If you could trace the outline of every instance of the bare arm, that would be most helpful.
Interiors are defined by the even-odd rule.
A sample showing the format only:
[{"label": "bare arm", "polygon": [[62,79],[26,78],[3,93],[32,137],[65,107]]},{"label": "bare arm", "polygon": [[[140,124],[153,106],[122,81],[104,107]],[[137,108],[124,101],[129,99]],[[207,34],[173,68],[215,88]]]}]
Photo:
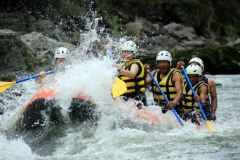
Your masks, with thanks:
[{"label": "bare arm", "polygon": [[208,94],[208,87],[203,85],[203,87],[202,85],[199,89],[199,98],[200,102],[205,103],[207,102]]},{"label": "bare arm", "polygon": [[182,93],[183,81],[181,76],[180,73],[176,72],[176,74],[175,72],[173,76],[173,80],[176,90],[176,96],[172,102],[170,102],[169,107],[172,108],[176,106],[180,101],[182,97]]},{"label": "bare arm", "polygon": [[210,90],[211,102],[211,112],[215,113],[217,109],[217,96],[216,85],[214,81],[213,80],[209,80],[208,82]]},{"label": "bare arm", "polygon": [[138,65],[134,64],[133,64],[130,69],[130,71],[125,69],[121,69],[120,71],[120,75],[121,75],[131,78],[135,78],[137,75],[139,69]]}]

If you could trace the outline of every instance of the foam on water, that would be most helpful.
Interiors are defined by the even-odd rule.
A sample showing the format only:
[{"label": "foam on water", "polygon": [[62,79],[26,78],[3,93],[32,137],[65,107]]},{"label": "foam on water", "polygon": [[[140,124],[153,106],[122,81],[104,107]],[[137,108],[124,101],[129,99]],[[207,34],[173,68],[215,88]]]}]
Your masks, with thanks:
[{"label": "foam on water", "polygon": [[57,84],[56,89],[59,93],[58,98],[62,103],[62,106],[70,106],[63,103],[69,104],[71,100],[71,98],[75,96],[80,93],[87,94],[85,95],[90,95],[92,100],[98,104],[110,103],[112,102],[111,93],[111,84],[113,83],[113,79],[115,72],[116,74],[116,69],[112,67],[113,61],[106,57],[105,57],[101,59],[94,58],[78,62],[80,63],[69,68],[65,73],[57,75],[58,86]]},{"label": "foam on water", "polygon": [[34,154],[32,152],[30,147],[21,139],[8,140],[7,138],[1,135],[0,138],[0,154],[1,152],[0,160],[21,160],[25,159],[30,160],[34,160]]},{"label": "foam on water", "polygon": [[[116,69],[111,66],[116,61],[111,58],[97,55],[98,58],[94,58],[91,51],[92,43],[96,41],[101,41],[93,24],[89,24],[89,31],[81,36],[80,44],[76,49],[72,51],[71,67],[67,68],[64,73],[56,73],[53,87],[57,90],[57,101],[63,109],[67,110],[73,96],[81,92],[90,96],[92,100],[96,103],[101,116],[96,126],[90,128],[87,126],[69,126],[64,129],[64,135],[56,138],[55,142],[50,140],[44,145],[40,143],[36,146],[40,149],[52,150],[51,153],[38,155],[38,153],[34,153],[28,145],[20,138],[7,138],[0,135],[0,159],[7,160],[18,160],[22,159],[33,160],[74,160],[78,159],[91,160],[95,159],[102,160],[130,160],[167,160],[171,159],[184,160],[211,160],[240,159],[240,146],[239,142],[240,136],[240,113],[239,102],[240,76],[210,76],[214,79],[223,84],[218,89],[218,99],[219,105],[216,124],[217,132],[213,134],[209,134],[206,130],[199,130],[192,124],[188,123],[182,128],[177,128],[159,125],[155,126],[149,125],[145,122],[138,119],[130,107],[134,106],[129,102],[113,101],[110,93],[114,75],[116,74]],[[37,88],[34,82],[28,82],[16,90],[25,90],[20,97],[7,93],[1,96],[7,103],[4,104],[5,112],[1,117],[0,126],[2,134],[14,124],[21,108],[30,98],[32,94],[36,92]],[[126,39],[115,41],[110,38],[109,42],[113,47],[117,48],[118,44]],[[93,22],[96,26],[97,21]],[[4,96],[12,97],[10,99]]]},{"label": "foam on water", "polygon": [[[24,141],[20,139],[13,139],[7,140],[4,136],[0,137],[0,142],[1,146],[0,153],[11,160],[21,159],[34,159],[38,160],[47,159],[51,160],[94,159],[137,159],[141,160],[146,159],[178,159],[182,160],[189,159],[207,159],[235,159],[239,158],[240,146],[238,142],[240,135],[239,116],[240,112],[239,107],[239,103],[237,100],[239,88],[234,89],[232,81],[238,81],[240,77],[233,77],[223,76],[218,80],[222,80],[223,87],[218,88],[219,98],[218,120],[216,124],[217,132],[213,134],[209,134],[206,130],[198,130],[193,124],[187,124],[182,128],[169,128],[158,126],[150,126],[143,122],[136,120],[134,114],[125,110],[133,104],[129,103],[119,102],[117,103],[112,101],[110,93],[115,70],[112,66],[112,60],[107,58],[92,58],[82,61],[78,64],[73,66],[63,74],[56,75],[61,83],[57,86],[57,90],[62,91],[58,97],[59,102],[64,108],[73,94],[80,90],[91,96],[96,103],[98,107],[103,113],[96,127],[90,128],[81,126],[66,128],[64,136],[58,138],[56,146],[51,146],[51,141],[48,147],[55,147],[53,152],[49,155],[35,155]],[[16,100],[23,103],[36,89],[31,87],[34,83],[24,84],[23,88],[28,89],[27,94],[21,99]],[[14,113],[16,110],[9,110],[9,113]],[[230,80],[224,82],[223,77]],[[130,124],[132,120],[135,124]],[[41,145],[37,147],[47,147]],[[212,78],[218,79],[218,76]],[[15,104],[13,100],[11,105]]]}]

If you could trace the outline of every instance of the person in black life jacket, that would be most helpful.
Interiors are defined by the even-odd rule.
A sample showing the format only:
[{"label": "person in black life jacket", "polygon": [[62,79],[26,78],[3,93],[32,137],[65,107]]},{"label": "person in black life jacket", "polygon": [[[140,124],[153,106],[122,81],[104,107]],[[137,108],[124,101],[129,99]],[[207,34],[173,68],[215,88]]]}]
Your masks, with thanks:
[{"label": "person in black life jacket", "polygon": [[[204,82],[208,84],[210,97],[210,104],[209,108],[210,106],[209,112],[206,113],[207,117],[210,120],[214,120],[215,122],[216,118],[217,102],[217,95],[216,84],[214,80],[209,79],[203,74],[202,75],[202,80],[204,80]],[[198,57],[196,57],[192,58],[189,62],[189,64],[195,64],[199,65],[202,69],[203,73],[204,72],[204,64],[202,60]]]},{"label": "person in black life jacket", "polygon": [[181,101],[180,115],[184,120],[188,120],[191,119],[193,123],[199,124],[200,126],[200,109],[198,105],[198,101],[199,102],[203,104],[205,108],[209,108],[209,106],[210,106],[208,93],[209,93],[208,85],[202,78],[202,68],[198,65],[194,64],[190,64],[186,69],[187,73],[192,84],[194,90],[196,94],[196,97],[194,97],[194,95],[192,91],[187,82],[184,83],[183,94],[182,103]]},{"label": "person in black life jacket", "polygon": [[145,71],[143,63],[138,59],[134,59],[137,52],[137,45],[132,41],[126,41],[121,47],[121,57],[124,62],[122,65],[116,65],[114,66],[118,68],[118,77],[125,82],[127,86],[127,90],[125,94],[123,96],[125,100],[128,100],[129,98],[134,99],[141,102],[145,105],[146,104],[145,91]]},{"label": "person in black life jacket", "polygon": [[160,106],[162,107],[163,114],[169,110],[173,109],[174,107],[178,108],[182,95],[183,78],[179,70],[175,69],[176,68],[171,68],[172,62],[172,58],[171,54],[167,51],[160,51],[157,56],[156,59],[157,65],[157,69],[155,70],[151,73],[152,75],[159,84],[161,88],[161,89],[166,95],[168,97],[169,103],[166,103],[166,101],[156,85],[153,82],[150,76],[147,77],[147,83],[151,82],[152,86],[152,90],[155,103]]}]

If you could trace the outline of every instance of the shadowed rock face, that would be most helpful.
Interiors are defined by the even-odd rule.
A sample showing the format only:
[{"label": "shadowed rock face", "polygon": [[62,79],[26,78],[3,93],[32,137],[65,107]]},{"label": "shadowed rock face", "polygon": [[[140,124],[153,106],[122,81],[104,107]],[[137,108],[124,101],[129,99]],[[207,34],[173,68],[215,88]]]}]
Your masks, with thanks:
[{"label": "shadowed rock face", "polygon": [[[178,1],[174,0],[140,0],[127,0],[123,1],[113,0],[97,0],[98,11],[103,15],[106,25],[113,29],[114,33],[117,33],[116,29],[117,29],[131,36],[135,36],[136,40],[140,47],[139,57],[143,59],[146,62],[154,64],[156,54],[161,50],[170,50],[174,55],[174,60],[183,59],[187,62],[192,56],[197,55],[204,59],[208,71],[213,74],[216,73],[239,73],[239,49],[237,40],[240,36],[240,11],[239,13],[240,2],[236,0],[230,2],[226,1],[216,1],[212,0],[208,1],[204,0],[182,0]],[[228,43],[232,44],[230,47]]]},{"label": "shadowed rock face", "polygon": [[5,73],[10,70],[11,71],[27,70],[31,70],[33,67],[34,63],[35,63],[33,58],[32,51],[27,47],[23,44],[19,38],[17,33],[13,31],[4,29],[5,30],[0,30],[0,47],[1,45],[0,54],[0,60],[1,58],[0,69],[1,73]]},{"label": "shadowed rock face", "polygon": [[114,0],[97,0],[97,5],[102,13],[106,13],[106,18],[110,14],[114,16],[118,16],[121,22],[125,24],[130,21],[134,21],[135,17],[142,17],[154,23],[159,23],[168,24],[172,22],[182,23],[185,25],[194,27],[198,34],[208,34],[213,31],[222,35],[221,30],[224,32],[228,32],[226,27],[230,25],[231,26],[236,29],[239,25],[240,20],[239,16],[240,14],[239,12],[240,2],[236,0],[229,1],[199,0],[150,0],[152,1],[144,0],[139,1],[137,0],[126,0],[122,1]]},{"label": "shadowed rock face", "polygon": [[[179,58],[185,56],[190,57],[201,51],[201,57],[207,58],[206,65],[214,67],[209,71],[212,73],[219,73],[219,69],[214,65],[213,61],[207,59],[219,59],[221,48],[229,48],[229,43],[232,52],[238,53],[237,40],[240,36],[240,2],[237,0],[226,1],[202,0],[128,0],[121,1],[117,0],[96,0],[91,1],[81,0],[17,0],[0,1],[0,29],[5,29],[0,31],[0,43],[1,47],[0,56],[1,57],[0,64],[1,68],[4,67],[4,71],[34,70],[50,64],[52,52],[56,43],[63,44],[62,42],[66,42],[77,45],[81,35],[81,30],[86,30],[84,16],[89,9],[97,9],[99,15],[103,16],[103,21],[106,26],[106,30],[111,32],[115,36],[120,36],[125,35],[134,36],[136,41],[140,47],[140,57],[147,61],[156,55],[158,51],[164,49],[182,55],[175,57]],[[229,69],[223,68],[231,68],[235,70],[230,73],[238,73],[235,68],[239,62],[235,57],[229,64],[220,63],[221,73],[228,73]],[[229,52],[225,49],[224,52]]]},{"label": "shadowed rock face", "polygon": [[0,29],[0,44],[1,48],[0,53],[0,65],[1,77],[4,75],[5,77],[1,78],[3,81],[7,77],[9,77],[9,72],[29,71],[33,71],[42,68],[46,68],[52,64],[53,52],[55,48],[62,46],[68,47],[70,49],[75,46],[69,43],[60,42],[54,39],[52,39],[40,33],[36,32],[21,35],[21,33],[17,32],[7,29]]}]

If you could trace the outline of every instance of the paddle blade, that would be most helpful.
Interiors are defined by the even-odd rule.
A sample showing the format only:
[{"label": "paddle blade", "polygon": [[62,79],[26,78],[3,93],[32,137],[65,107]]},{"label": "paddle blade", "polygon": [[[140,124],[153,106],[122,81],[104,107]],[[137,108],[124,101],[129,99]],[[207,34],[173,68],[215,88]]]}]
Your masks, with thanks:
[{"label": "paddle blade", "polygon": [[0,81],[0,93],[1,93],[10,88],[16,83],[15,81],[11,82],[6,82]]},{"label": "paddle blade", "polygon": [[216,132],[216,130],[214,126],[213,121],[208,121],[207,119],[206,124],[206,128],[207,128],[209,132]]},{"label": "paddle blade", "polygon": [[117,77],[118,78],[115,78],[112,88],[112,94],[113,98],[114,98],[118,97],[122,95],[127,91],[127,87],[126,83]]}]

